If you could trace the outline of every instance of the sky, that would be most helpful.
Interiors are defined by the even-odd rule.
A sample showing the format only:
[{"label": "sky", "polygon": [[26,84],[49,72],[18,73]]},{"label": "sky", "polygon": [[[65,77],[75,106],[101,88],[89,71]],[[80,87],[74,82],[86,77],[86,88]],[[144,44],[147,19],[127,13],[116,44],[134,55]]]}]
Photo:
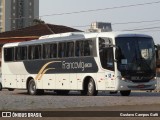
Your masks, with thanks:
[{"label": "sky", "polygon": [[[154,39],[156,44],[160,44],[160,14],[159,15],[160,7],[160,3],[155,4],[139,5],[131,7],[126,7],[114,9],[109,9],[98,11],[82,13],[65,15],[67,14],[59,15],[52,15],[54,14],[82,11],[91,10],[117,7],[124,6],[139,4],[155,2],[160,0],[39,0],[40,2],[40,18],[46,22],[47,23],[55,24],[59,25],[63,25],[71,27],[82,30],[86,30],[90,27],[85,25],[89,25],[93,22],[108,22],[112,23],[112,27],[113,31],[131,30],[136,29],[141,29],[146,28],[148,29],[140,30],[136,30],[132,32],[151,35]],[[132,23],[126,24],[114,24],[117,23],[140,22],[141,21],[153,21],[151,22]],[[154,28],[152,27],[159,27],[159,28],[150,29],[150,28]],[[44,16],[46,15],[50,15],[52,16]],[[86,26],[84,27],[81,26]]]}]

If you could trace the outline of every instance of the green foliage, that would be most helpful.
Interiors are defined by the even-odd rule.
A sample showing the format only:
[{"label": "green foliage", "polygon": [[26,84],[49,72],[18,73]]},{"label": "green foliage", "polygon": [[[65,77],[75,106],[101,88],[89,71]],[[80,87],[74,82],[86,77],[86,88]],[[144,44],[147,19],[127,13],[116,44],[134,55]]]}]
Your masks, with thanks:
[{"label": "green foliage", "polygon": [[40,19],[34,19],[33,21],[33,25],[41,24],[45,24],[46,23],[42,20]]}]

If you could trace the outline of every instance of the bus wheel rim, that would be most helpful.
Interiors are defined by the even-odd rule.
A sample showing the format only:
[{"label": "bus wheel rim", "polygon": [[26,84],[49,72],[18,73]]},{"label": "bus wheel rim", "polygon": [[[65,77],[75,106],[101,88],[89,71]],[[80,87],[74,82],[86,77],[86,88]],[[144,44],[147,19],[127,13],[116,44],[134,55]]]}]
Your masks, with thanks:
[{"label": "bus wheel rim", "polygon": [[89,93],[91,93],[93,89],[93,85],[90,81],[88,88]]},{"label": "bus wheel rim", "polygon": [[32,93],[33,92],[34,92],[36,88],[35,89],[35,85],[32,81],[30,89]]}]

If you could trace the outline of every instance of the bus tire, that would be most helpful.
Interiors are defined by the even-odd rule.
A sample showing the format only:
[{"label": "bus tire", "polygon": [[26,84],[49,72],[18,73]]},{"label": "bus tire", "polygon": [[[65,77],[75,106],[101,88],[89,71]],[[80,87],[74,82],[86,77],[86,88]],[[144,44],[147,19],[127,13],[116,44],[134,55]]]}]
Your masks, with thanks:
[{"label": "bus tire", "polygon": [[98,93],[97,89],[96,91],[95,83],[93,79],[94,78],[90,78],[89,83],[88,81],[87,94],[89,96],[96,96]]},{"label": "bus tire", "polygon": [[40,89],[36,89],[36,85],[34,80],[32,78],[29,82],[28,87],[28,93],[31,95],[40,95],[44,94],[44,90]]},{"label": "bus tire", "polygon": [[28,93],[31,95],[37,95],[36,85],[34,80],[32,79],[31,79],[28,84]]},{"label": "bus tire", "polygon": [[8,91],[14,91],[14,89],[10,88],[8,88]]},{"label": "bus tire", "polygon": [[0,82],[0,91],[2,91],[2,84]]},{"label": "bus tire", "polygon": [[131,90],[128,90],[124,91],[120,91],[121,96],[129,96],[131,92]]}]

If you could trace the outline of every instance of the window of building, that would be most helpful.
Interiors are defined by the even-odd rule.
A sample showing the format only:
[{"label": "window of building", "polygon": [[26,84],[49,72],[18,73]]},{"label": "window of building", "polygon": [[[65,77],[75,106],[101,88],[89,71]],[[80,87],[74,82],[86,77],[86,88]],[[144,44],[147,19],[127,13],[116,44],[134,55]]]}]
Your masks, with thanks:
[{"label": "window of building", "polygon": [[14,25],[16,21],[14,20],[12,20],[12,22]]},{"label": "window of building", "polygon": [[13,10],[17,9],[15,8],[17,7],[13,6]]},{"label": "window of building", "polygon": [[15,17],[15,13],[11,14]]},{"label": "window of building", "polygon": [[9,61],[14,61],[14,48],[5,48],[4,51],[4,60],[8,62]]},{"label": "window of building", "polygon": [[32,2],[29,2],[29,6],[32,6]]}]

